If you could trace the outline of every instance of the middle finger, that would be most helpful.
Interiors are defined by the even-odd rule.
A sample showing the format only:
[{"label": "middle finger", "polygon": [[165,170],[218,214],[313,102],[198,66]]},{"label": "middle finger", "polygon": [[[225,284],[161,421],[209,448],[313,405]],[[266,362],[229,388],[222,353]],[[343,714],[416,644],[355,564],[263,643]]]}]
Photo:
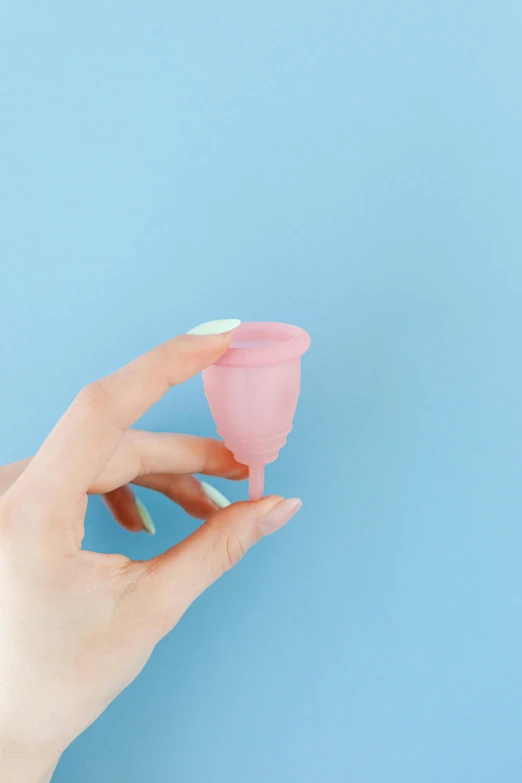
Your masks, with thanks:
[{"label": "middle finger", "polygon": [[179,434],[155,433],[131,429],[126,432],[112,458],[91,488],[90,493],[105,493],[132,481],[137,478],[154,474],[184,474],[199,473],[211,476],[218,476],[234,480],[242,480],[248,477],[248,468],[238,463],[222,442],[212,439]]}]

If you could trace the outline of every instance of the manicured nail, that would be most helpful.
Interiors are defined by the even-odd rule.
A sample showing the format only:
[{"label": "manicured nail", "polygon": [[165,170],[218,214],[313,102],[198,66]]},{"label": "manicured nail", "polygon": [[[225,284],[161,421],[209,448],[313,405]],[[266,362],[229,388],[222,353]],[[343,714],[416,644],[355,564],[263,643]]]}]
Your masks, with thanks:
[{"label": "manicured nail", "polygon": [[269,511],[261,521],[261,528],[263,535],[268,535],[275,532],[285,525],[300,509],[302,505],[302,500],[295,498],[281,501]]},{"label": "manicured nail", "polygon": [[204,493],[207,497],[212,502],[220,509],[224,508],[232,504],[221,492],[206,481],[200,481],[201,486]]},{"label": "manicured nail", "polygon": [[157,532],[153,521],[146,507],[140,499],[136,498],[136,506],[142,522],[144,530],[151,535],[153,535]]},{"label": "manicured nail", "polygon": [[224,334],[234,330],[241,324],[241,321],[237,319],[223,319],[219,320],[215,320],[203,323],[191,329],[187,333],[188,335],[207,336]]}]

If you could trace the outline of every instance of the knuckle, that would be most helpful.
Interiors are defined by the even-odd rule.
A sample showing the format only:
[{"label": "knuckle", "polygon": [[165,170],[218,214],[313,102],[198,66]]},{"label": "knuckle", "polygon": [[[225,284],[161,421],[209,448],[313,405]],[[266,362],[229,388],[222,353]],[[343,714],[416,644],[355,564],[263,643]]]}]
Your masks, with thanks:
[{"label": "knuckle", "polygon": [[200,443],[202,450],[202,463],[203,461],[201,472],[206,473],[212,473],[214,469],[219,468],[222,463],[224,444],[221,442],[211,438],[203,438]]},{"label": "knuckle", "polygon": [[107,410],[108,404],[107,394],[104,385],[99,381],[95,381],[83,387],[77,396],[76,401],[76,406],[83,412],[87,414],[102,414]]},{"label": "knuckle", "polygon": [[234,567],[243,557],[246,552],[246,548],[244,543],[240,536],[229,533],[214,542],[212,557],[212,567],[213,573],[216,577],[225,573]]}]

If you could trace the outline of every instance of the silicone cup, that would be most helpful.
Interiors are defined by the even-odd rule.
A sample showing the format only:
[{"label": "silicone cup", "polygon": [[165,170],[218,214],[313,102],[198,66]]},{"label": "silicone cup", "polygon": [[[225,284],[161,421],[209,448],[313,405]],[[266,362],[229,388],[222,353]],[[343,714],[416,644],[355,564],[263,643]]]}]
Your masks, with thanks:
[{"label": "silicone cup", "polygon": [[203,371],[204,390],[219,434],[239,462],[248,466],[250,471],[250,500],[262,498],[264,485],[264,466],[277,459],[291,429],[300,390],[301,357],[310,347],[310,337],[302,328],[281,323],[242,323],[234,332],[231,346],[218,362]]}]

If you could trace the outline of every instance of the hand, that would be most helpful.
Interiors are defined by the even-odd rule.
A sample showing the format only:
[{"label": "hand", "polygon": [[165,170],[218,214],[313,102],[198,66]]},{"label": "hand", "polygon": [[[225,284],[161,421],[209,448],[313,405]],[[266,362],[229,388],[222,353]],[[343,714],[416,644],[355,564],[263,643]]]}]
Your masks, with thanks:
[{"label": "hand", "polygon": [[[180,336],[142,356],[114,374],[83,389],[32,460],[12,467],[4,475],[5,494],[0,498],[0,778],[3,783],[34,783],[48,781],[60,754],[140,672],[158,641],[174,626],[188,607],[212,582],[235,564],[256,541],[283,526],[300,507],[300,501],[271,496],[256,503],[242,503],[217,511],[189,474],[199,472],[242,479],[246,472],[218,442],[185,436],[145,433],[128,428],[170,388],[215,362],[229,346],[230,334],[209,336]],[[81,550],[88,492],[110,493],[134,481],[166,493],[197,516],[210,516],[209,520],[181,543],[150,561],[134,562],[121,555],[107,555]],[[116,514],[126,527],[134,529],[138,524],[131,502]]]}]

